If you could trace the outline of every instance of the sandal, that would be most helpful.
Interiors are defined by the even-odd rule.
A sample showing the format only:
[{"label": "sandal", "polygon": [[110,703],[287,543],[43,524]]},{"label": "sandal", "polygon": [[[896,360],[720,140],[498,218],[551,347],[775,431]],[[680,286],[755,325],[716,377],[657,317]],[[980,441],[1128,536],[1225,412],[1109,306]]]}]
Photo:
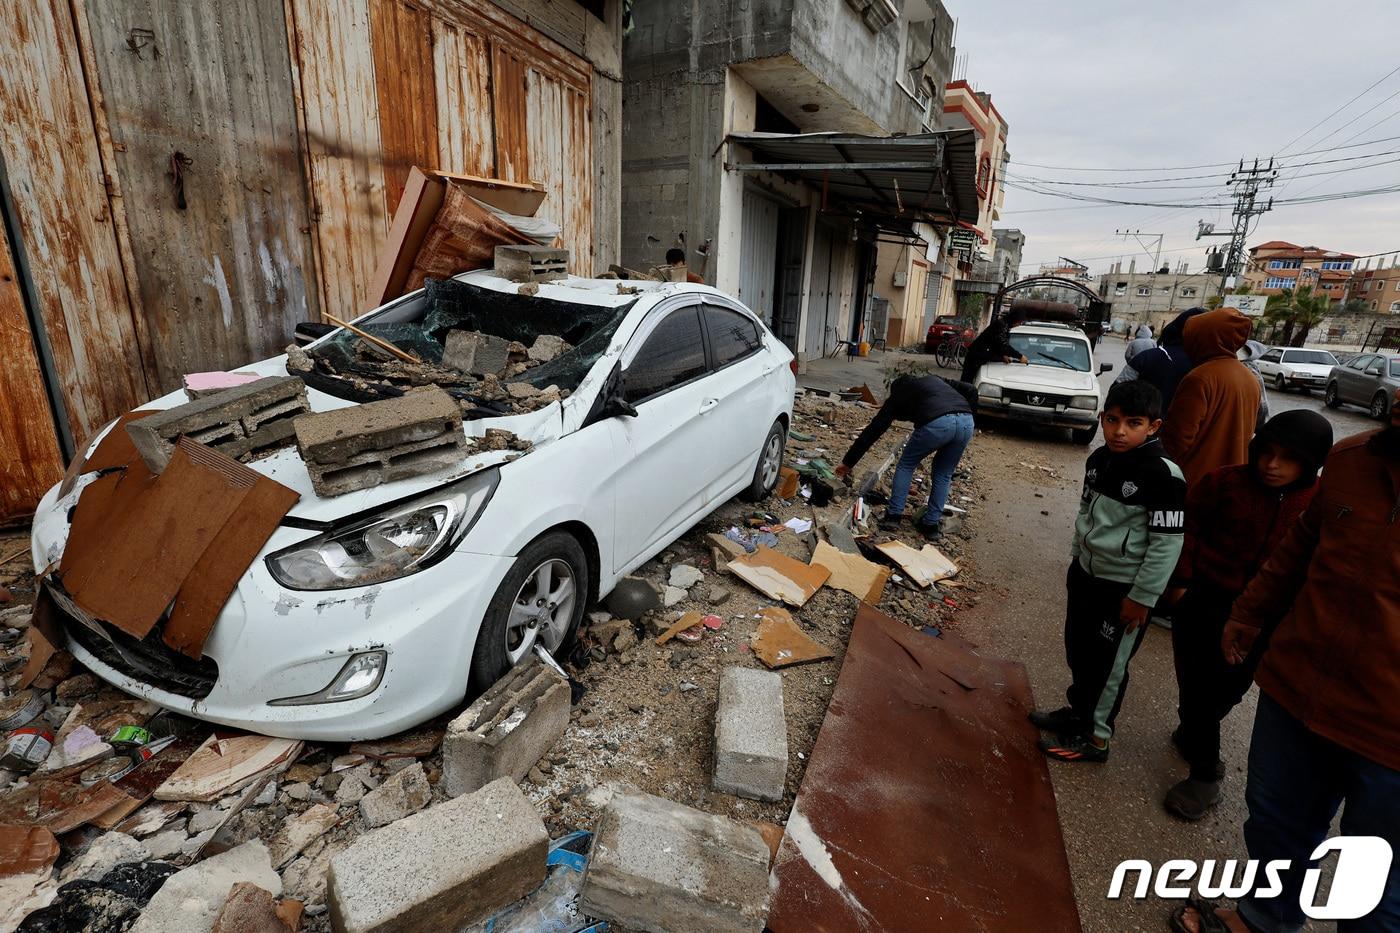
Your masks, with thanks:
[{"label": "sandal", "polygon": [[[1215,911],[1222,905],[1192,897],[1183,905],[1174,910],[1170,916],[1170,928],[1177,933],[1233,933],[1231,928]],[[1196,910],[1199,920],[1197,928],[1194,932],[1185,923],[1186,910]]]}]

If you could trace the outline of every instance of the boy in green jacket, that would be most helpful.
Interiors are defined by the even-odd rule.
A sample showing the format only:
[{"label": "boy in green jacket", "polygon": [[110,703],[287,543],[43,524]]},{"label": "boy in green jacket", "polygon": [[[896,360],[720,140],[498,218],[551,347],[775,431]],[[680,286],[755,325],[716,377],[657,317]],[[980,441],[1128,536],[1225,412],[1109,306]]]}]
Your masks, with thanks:
[{"label": "boy in green jacket", "polygon": [[1050,712],[1034,711],[1030,718],[1038,728],[1054,734],[1041,740],[1040,746],[1047,755],[1063,761],[1106,761],[1116,718],[1128,685],[1128,665],[1142,642],[1149,613],[1167,587],[1182,548],[1186,486],[1181,469],[1167,458],[1156,436],[1162,424],[1160,395],[1153,385],[1137,380],[1112,385],[1100,417],[1105,445],[1090,453],[1086,466],[1084,486],[1071,549],[1073,559],[1068,572],[1065,646],[1072,682],[1067,691],[1068,706]]}]

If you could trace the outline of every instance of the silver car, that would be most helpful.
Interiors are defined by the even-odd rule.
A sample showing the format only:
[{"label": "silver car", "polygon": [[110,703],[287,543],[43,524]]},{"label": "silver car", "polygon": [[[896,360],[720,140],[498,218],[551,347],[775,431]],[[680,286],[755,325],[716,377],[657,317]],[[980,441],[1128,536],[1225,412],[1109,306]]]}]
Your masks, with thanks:
[{"label": "silver car", "polygon": [[1363,353],[1352,358],[1344,364],[1332,367],[1325,391],[1325,401],[1328,406],[1335,408],[1344,403],[1351,403],[1368,409],[1372,417],[1382,420],[1388,419],[1395,392],[1400,388],[1400,355],[1390,354]]}]

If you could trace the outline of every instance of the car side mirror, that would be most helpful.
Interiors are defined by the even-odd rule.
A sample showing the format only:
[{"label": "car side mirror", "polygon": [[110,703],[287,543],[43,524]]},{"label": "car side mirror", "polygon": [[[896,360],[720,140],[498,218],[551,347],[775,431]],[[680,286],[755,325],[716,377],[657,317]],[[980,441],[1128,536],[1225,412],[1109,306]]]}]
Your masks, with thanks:
[{"label": "car side mirror", "polygon": [[1105,363],[1100,365],[1098,371],[1100,375],[1113,371],[1114,365]]},{"label": "car side mirror", "polygon": [[601,413],[602,418],[625,417],[638,417],[638,410],[619,393],[611,395],[604,401]]}]

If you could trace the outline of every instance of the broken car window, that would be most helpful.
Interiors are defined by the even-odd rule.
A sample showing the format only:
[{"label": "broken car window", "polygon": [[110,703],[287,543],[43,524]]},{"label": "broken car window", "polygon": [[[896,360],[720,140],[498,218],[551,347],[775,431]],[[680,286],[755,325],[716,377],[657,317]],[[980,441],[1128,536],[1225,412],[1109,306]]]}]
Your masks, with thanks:
[{"label": "broken car window", "polygon": [[704,373],[706,367],[698,307],[689,307],[671,313],[655,327],[624,374],[624,392],[628,403],[637,404]]},{"label": "broken car window", "polygon": [[705,304],[703,311],[716,367],[722,367],[759,349],[761,341],[757,328],[752,320],[733,310]]}]

